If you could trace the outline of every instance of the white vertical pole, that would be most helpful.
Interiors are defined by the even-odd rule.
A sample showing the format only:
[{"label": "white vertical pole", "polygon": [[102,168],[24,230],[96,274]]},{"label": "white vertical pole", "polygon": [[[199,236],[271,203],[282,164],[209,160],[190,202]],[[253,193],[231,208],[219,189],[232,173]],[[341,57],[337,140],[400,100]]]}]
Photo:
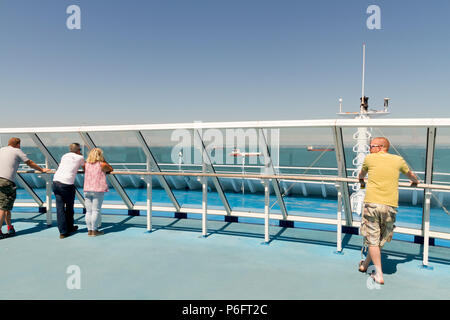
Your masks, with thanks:
[{"label": "white vertical pole", "polygon": [[207,236],[207,231],[208,233],[207,226],[207,177],[202,177],[202,236],[205,237]]},{"label": "white vertical pole", "polygon": [[342,197],[341,186],[340,184],[336,184],[337,191],[338,191],[337,195],[338,199],[337,220],[337,253],[340,253],[342,250]]},{"label": "white vertical pole", "polygon": [[[242,153],[242,173],[244,176],[245,172],[245,155],[246,154]],[[246,179],[242,178],[242,183],[241,187],[243,196],[245,192],[244,193],[245,187],[245,180]]]},{"label": "white vertical pole", "polygon": [[[147,193],[147,203],[146,201],[147,207],[147,231],[151,233],[152,227],[152,187],[153,189],[152,182],[153,176],[149,175],[148,175],[144,177],[144,181],[146,181]],[[151,173],[152,169],[149,155],[147,153],[147,156],[146,171]]]},{"label": "white vertical pole", "polygon": [[152,176],[148,176],[146,177],[147,185],[147,231],[151,232],[152,228]]},{"label": "white vertical pole", "polygon": [[[52,224],[52,212],[51,214],[52,208],[52,176],[48,174],[43,174],[44,178],[46,182],[46,218],[47,226],[51,226]],[[45,165],[48,170],[49,166],[49,162],[47,157],[46,156]]]},{"label": "white vertical pole", "polygon": [[424,242],[423,251],[423,265],[424,267],[428,267],[429,248],[429,243],[430,215],[430,208],[431,194],[431,190],[427,189],[425,189],[425,193],[423,219],[423,238]]},{"label": "white vertical pole", "polygon": [[363,109],[362,105],[364,102],[364,89],[365,71],[365,42],[363,45],[363,60],[362,77],[362,92],[361,96],[362,98],[360,110],[362,114],[363,111]]},{"label": "white vertical pole", "polygon": [[[207,235],[207,190],[207,181],[208,183],[207,177],[203,177],[201,178],[202,184],[202,237],[206,237]],[[207,163],[203,162],[203,172],[206,173],[206,164]]]},{"label": "white vertical pole", "polygon": [[269,184],[269,180],[264,180],[264,184],[265,202],[264,214],[265,226],[265,244],[268,244],[270,240],[269,235],[269,215],[270,205],[269,207],[270,201]]},{"label": "white vertical pole", "polygon": [[[424,240],[423,251],[423,267],[432,269],[428,265],[429,252],[430,224],[430,210],[431,202],[432,190],[426,188],[424,192],[423,217],[422,224],[423,242]],[[425,183],[430,184],[432,183],[433,164],[435,144],[436,128],[431,126],[427,131],[427,155],[426,162]]]}]

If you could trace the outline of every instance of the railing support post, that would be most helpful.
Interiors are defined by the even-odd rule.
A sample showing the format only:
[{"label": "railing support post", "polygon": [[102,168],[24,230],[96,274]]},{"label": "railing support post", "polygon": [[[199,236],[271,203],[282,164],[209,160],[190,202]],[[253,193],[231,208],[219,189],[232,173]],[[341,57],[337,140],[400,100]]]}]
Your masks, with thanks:
[{"label": "railing support post", "polygon": [[[43,174],[43,176],[46,182],[46,220],[47,226],[51,226],[52,224],[52,176],[48,174]],[[48,170],[49,168],[49,161],[47,157],[46,158],[45,162],[45,166]]]},{"label": "railing support post", "polygon": [[342,202],[342,185],[339,183],[336,184],[337,192],[338,207],[337,210],[337,249],[335,253],[338,254],[343,254],[342,251],[342,207],[343,209]]},{"label": "railing support post", "polygon": [[[424,190],[423,214],[422,223],[422,234],[424,239],[423,248],[423,262],[422,267],[425,269],[433,269],[428,264],[429,250],[430,228],[430,210],[431,202],[432,190],[426,187]],[[436,127],[429,127],[427,130],[427,143],[426,158],[425,181],[426,184],[431,184],[433,179],[433,169],[434,155],[436,135]]]},{"label": "railing support post", "polygon": [[146,201],[147,207],[147,231],[150,232],[152,231],[152,193],[153,189],[152,184],[152,176],[148,176],[146,177],[147,195],[147,203]]},{"label": "railing support post", "polygon": [[429,257],[429,244],[430,234],[429,236],[430,228],[430,212],[431,194],[431,190],[427,189],[425,189],[425,195],[423,207],[423,231],[422,229],[424,243],[423,244],[423,263],[422,267],[426,269],[431,269],[433,268],[428,265],[429,263],[428,259]]},{"label": "railing support post", "polygon": [[207,186],[207,177],[203,177],[201,178],[202,182],[202,237],[207,237],[208,230],[207,225],[207,191],[208,193]]},{"label": "railing support post", "polygon": [[270,191],[269,187],[270,183],[269,180],[263,180],[264,188],[265,199],[264,216],[264,229],[265,231],[264,244],[268,245],[270,241],[269,230],[269,223],[270,203]]}]

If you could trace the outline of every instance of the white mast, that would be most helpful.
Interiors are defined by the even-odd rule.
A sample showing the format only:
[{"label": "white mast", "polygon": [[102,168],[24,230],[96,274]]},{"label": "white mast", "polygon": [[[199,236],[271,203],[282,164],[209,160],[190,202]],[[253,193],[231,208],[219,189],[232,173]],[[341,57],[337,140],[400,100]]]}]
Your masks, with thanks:
[{"label": "white mast", "polygon": [[[361,90],[361,100],[359,112],[342,112],[342,98],[339,99],[339,111],[338,115],[352,116],[356,119],[364,119],[369,118],[372,116],[385,115],[389,113],[387,109],[388,105],[388,98],[385,98],[384,103],[384,110],[378,111],[368,110],[368,99],[365,95],[365,65],[366,59],[365,54],[366,44],[363,43],[362,75]],[[354,133],[353,138],[357,143],[353,146],[353,151],[356,155],[352,162],[355,168],[351,177],[357,178],[362,166],[365,156],[370,153],[369,146],[371,135],[370,129],[366,127],[358,127],[356,132]],[[361,190],[359,183],[351,185],[353,192],[351,196],[351,203],[352,211],[358,213],[359,215],[362,213],[365,190]]]},{"label": "white mast", "polygon": [[364,95],[365,70],[365,43],[363,43],[363,58],[362,75],[362,88],[361,99],[361,103],[360,110],[362,114],[364,111],[364,110],[363,106],[365,101],[364,100],[365,96]]}]

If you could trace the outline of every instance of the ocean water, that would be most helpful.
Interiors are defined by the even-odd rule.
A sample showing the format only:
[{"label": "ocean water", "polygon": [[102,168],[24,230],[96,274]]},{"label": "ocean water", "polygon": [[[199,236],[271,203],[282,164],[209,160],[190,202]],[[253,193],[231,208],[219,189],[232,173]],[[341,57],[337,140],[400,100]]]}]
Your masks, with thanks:
[{"label": "ocean water", "polygon": [[[335,152],[331,151],[308,151],[306,145],[295,147],[280,147],[278,151],[271,150],[274,165],[283,168],[280,170],[290,170],[297,173],[309,172],[313,171],[317,173],[318,168],[337,168]],[[141,168],[145,168],[146,156],[140,147],[124,147],[102,147],[106,158],[108,162],[114,163],[123,168],[136,169]],[[406,148],[396,147],[395,150],[391,150],[390,153],[395,154],[400,154],[406,161],[412,170],[416,172],[424,172],[426,164],[426,149],[410,147]],[[435,172],[450,173],[450,148],[446,147],[437,147],[435,150],[433,167]],[[236,171],[241,173],[242,157],[233,157],[226,153],[228,150],[217,153],[213,150],[208,153],[213,163],[218,168],[224,165],[237,166]],[[151,150],[158,163],[163,166],[168,165],[177,167],[181,159],[172,155],[172,147],[152,147]],[[201,153],[192,147],[190,153],[181,157],[183,165],[201,166]],[[35,147],[22,147],[23,151],[34,161],[38,163],[45,163],[45,156]],[[345,157],[347,169],[351,171],[355,167],[352,162],[356,156],[351,147],[345,147]],[[55,159],[59,162],[63,154],[67,153],[67,147],[48,147],[48,149]],[[245,158],[245,166],[250,168],[253,166],[263,166],[263,158],[255,156]],[[336,172],[329,173],[325,170],[322,170],[321,174],[331,174],[335,176]],[[84,153],[86,157],[88,150],[85,148]]]}]

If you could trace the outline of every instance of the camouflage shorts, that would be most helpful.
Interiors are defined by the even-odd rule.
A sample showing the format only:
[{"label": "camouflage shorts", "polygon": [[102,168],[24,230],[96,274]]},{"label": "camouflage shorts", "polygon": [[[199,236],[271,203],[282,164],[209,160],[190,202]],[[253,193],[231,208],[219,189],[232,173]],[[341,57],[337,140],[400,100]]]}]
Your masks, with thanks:
[{"label": "camouflage shorts", "polygon": [[392,240],[393,232],[395,225],[397,209],[394,207],[382,204],[366,203],[364,205],[364,211],[361,223],[361,233],[364,237],[364,246],[378,246],[382,247],[386,242],[390,242]]},{"label": "camouflage shorts", "polygon": [[11,211],[13,207],[15,199],[16,199],[16,187],[15,183],[3,178],[0,178],[0,210],[4,210]]}]

